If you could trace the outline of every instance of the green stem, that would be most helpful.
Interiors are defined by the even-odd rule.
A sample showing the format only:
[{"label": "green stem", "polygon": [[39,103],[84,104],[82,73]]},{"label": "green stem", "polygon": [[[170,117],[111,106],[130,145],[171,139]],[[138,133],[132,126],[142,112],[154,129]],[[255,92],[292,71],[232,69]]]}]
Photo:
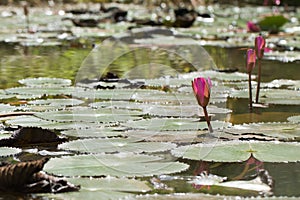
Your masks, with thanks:
[{"label": "green stem", "polygon": [[206,107],[203,107],[204,112],[206,121],[207,121],[208,128],[210,133],[213,133],[213,131],[210,121]]},{"label": "green stem", "polygon": [[257,85],[256,100],[255,102],[258,103],[259,99],[260,84],[261,80],[261,60],[262,59],[258,58],[258,70]]},{"label": "green stem", "polygon": [[250,111],[252,111],[252,107],[253,109],[252,104],[252,93],[251,78],[251,70],[249,73],[249,81],[248,79],[249,85],[249,107]]}]

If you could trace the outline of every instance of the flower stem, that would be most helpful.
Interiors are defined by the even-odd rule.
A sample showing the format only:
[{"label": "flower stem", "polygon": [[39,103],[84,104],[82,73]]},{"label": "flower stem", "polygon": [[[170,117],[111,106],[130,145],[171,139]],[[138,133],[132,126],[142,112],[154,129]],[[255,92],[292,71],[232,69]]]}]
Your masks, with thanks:
[{"label": "flower stem", "polygon": [[249,73],[249,81],[248,79],[249,85],[249,107],[250,111],[252,111],[252,107],[253,109],[252,104],[252,93],[251,78],[251,70]]},{"label": "flower stem", "polygon": [[208,128],[210,133],[213,133],[213,131],[210,121],[206,107],[203,107],[204,112],[206,121],[207,121]]},{"label": "flower stem", "polygon": [[256,100],[255,102],[258,103],[259,99],[260,84],[261,80],[261,60],[262,59],[258,58],[258,70],[257,85]]}]

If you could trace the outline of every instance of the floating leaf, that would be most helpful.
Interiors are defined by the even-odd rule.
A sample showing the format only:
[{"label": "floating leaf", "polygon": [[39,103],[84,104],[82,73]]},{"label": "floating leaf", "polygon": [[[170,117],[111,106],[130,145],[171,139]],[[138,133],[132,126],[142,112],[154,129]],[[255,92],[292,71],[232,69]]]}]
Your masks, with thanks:
[{"label": "floating leaf", "polygon": [[[195,117],[204,116],[202,108],[196,104],[194,105],[160,105],[149,103],[148,104],[144,103],[140,103],[129,101],[128,102],[124,101],[111,101],[107,102],[98,102],[90,104],[91,107],[99,108],[103,107],[114,108],[126,109],[135,110],[141,110],[146,114],[155,116],[176,117]],[[226,114],[231,112],[231,110],[223,108],[219,108],[216,106],[208,106],[208,112],[213,114],[216,113]]]},{"label": "floating leaf", "polygon": [[98,110],[86,108],[81,108],[83,109],[66,110],[62,111],[52,111],[40,113],[36,113],[35,116],[47,120],[59,122],[84,122],[105,123],[113,123],[122,121],[133,120],[138,119],[137,115],[141,114],[141,112],[137,111],[124,110],[116,109],[100,109]]},{"label": "floating leaf", "polygon": [[92,139],[77,140],[73,141],[64,143],[60,145],[59,144],[59,148],[67,150],[71,150],[92,153],[99,153],[106,152],[104,153],[125,152],[141,153],[144,152],[161,152],[166,151],[172,149],[176,147],[176,145],[168,142],[164,143],[160,142],[144,142],[136,141],[135,139],[121,138],[96,139],[94,138]]},{"label": "floating leaf", "polygon": [[275,15],[271,16],[267,16],[265,17],[260,21],[258,23],[258,24],[262,30],[277,33],[279,31],[280,27],[284,25],[284,24],[289,21],[283,16],[281,15]]},{"label": "floating leaf", "polygon": [[29,99],[31,94],[33,96],[30,98],[34,98],[39,97],[45,95],[70,95],[76,90],[83,90],[82,88],[68,87],[15,87],[17,88],[12,88],[6,89],[6,92],[10,94],[23,95],[27,96]]},{"label": "floating leaf", "polygon": [[220,162],[239,162],[247,160],[252,154],[256,159],[265,162],[296,162],[300,160],[300,151],[299,153],[300,144],[296,143],[284,142],[257,142],[251,141],[247,142],[233,141],[228,142],[223,142],[211,144],[201,144],[182,146],[175,149],[171,151],[174,156],[178,157],[182,157],[187,159]]},{"label": "floating leaf", "polygon": [[293,123],[300,123],[300,115],[296,116],[292,116],[287,119],[289,121]]},{"label": "floating leaf", "polygon": [[19,116],[9,120],[6,120],[5,123],[12,125],[26,127],[37,127],[45,129],[63,130],[66,129],[74,129],[87,128],[96,127],[100,125],[96,123],[91,123],[83,122],[85,123],[77,122],[70,122],[62,123],[44,120],[36,117],[34,116]]},{"label": "floating leaf", "polygon": [[42,99],[44,100],[39,100],[29,101],[28,104],[38,105],[42,105],[57,106],[57,107],[62,106],[73,106],[78,105],[84,103],[84,101],[76,99],[44,99],[46,100]]},{"label": "floating leaf", "polygon": [[186,170],[190,166],[184,163],[176,162],[166,162],[162,160],[162,158],[155,156],[142,155],[138,155],[130,153],[119,153],[117,154],[109,154],[70,156],[58,158],[53,158],[45,165],[44,170],[50,173],[53,173],[58,175],[73,176],[99,176],[103,175],[110,176],[121,176],[132,177],[136,176],[141,177],[157,175],[162,174],[167,174],[174,173]]},{"label": "floating leaf", "polygon": [[267,139],[271,139],[268,137],[272,137],[274,139],[287,140],[298,138],[300,137],[300,127],[294,124],[288,123],[250,123],[252,124],[235,125],[231,127],[224,130],[225,133],[230,133],[241,138],[246,138],[247,136],[255,138],[255,137],[262,136],[261,138],[262,140],[265,135]]},{"label": "floating leaf", "polygon": [[69,86],[71,85],[71,80],[67,79],[58,78],[38,77],[40,78],[28,78],[20,80],[19,79],[19,83],[23,84],[27,86],[36,87],[48,87]]},{"label": "floating leaf", "polygon": [[76,130],[72,130],[62,131],[61,133],[64,135],[74,137],[85,138],[94,137],[92,138],[99,137],[111,137],[118,136],[122,135],[122,131],[123,132],[121,128],[102,127],[101,127],[99,128],[82,129]]},{"label": "floating leaf", "polygon": [[94,99],[111,100],[123,100],[127,101],[133,99],[135,99],[135,97],[140,95],[143,94],[157,94],[162,95],[166,93],[161,91],[156,90],[132,89],[122,89],[104,90],[88,89],[84,90],[80,89],[82,90],[75,90],[72,95],[73,97],[82,98]]},{"label": "floating leaf", "polygon": [[[183,118],[154,118],[150,119],[146,119],[135,121],[130,121],[126,123],[124,123],[124,126],[137,129],[158,130],[162,131],[165,130],[170,131],[181,130],[179,131],[186,130],[202,130],[207,129],[207,124],[204,120],[200,122],[195,119]],[[212,121],[212,126],[215,130],[220,129],[221,129],[230,125],[231,124],[227,122],[217,121]]]},{"label": "floating leaf", "polygon": [[[130,137],[128,138],[133,138],[137,140],[140,140],[154,142],[172,142],[177,144],[181,143],[185,143],[183,144],[194,142],[192,143],[197,143],[206,141],[207,143],[211,139],[213,143],[213,138],[208,137],[204,137],[207,135],[207,131],[203,130],[185,131],[179,131],[181,132],[175,131],[165,131],[135,130],[130,130],[128,131],[123,132],[123,135]],[[220,135],[216,134],[216,138]]]},{"label": "floating leaf", "polygon": [[0,147],[0,156],[3,157],[14,155],[19,153],[23,151],[22,150],[18,148],[6,147]]},{"label": "floating leaf", "polygon": [[0,115],[2,113],[6,113],[11,112],[17,109],[16,108],[15,106],[12,106],[8,104],[1,104],[0,102]]},{"label": "floating leaf", "polygon": [[[236,198],[233,196],[224,196],[217,194],[219,195],[212,195],[200,193],[175,193],[171,194],[160,194],[148,195],[150,194],[144,195],[139,195],[133,198],[127,198],[130,200],[142,199],[143,200],[187,200],[185,199],[194,200],[200,200],[198,199],[205,200],[223,200],[227,198]],[[287,199],[282,199],[285,200],[289,200]]]},{"label": "floating leaf", "polygon": [[13,98],[15,95],[8,94],[3,90],[0,89],[0,99],[6,99]]},{"label": "floating leaf", "polygon": [[[264,90],[260,90],[261,101],[268,101],[282,99],[282,97],[290,97],[286,99],[299,100],[300,102],[300,92],[295,90],[281,89],[262,89]],[[232,91],[229,95],[230,97],[237,98],[247,98],[249,97],[249,93],[248,90],[244,89],[246,90],[238,90]],[[255,98],[255,92],[254,89],[252,93],[254,98]]]},{"label": "floating leaf", "polygon": [[92,107],[93,108],[113,108],[120,109],[137,110],[141,110],[145,107],[149,106],[150,105],[131,101],[102,101],[100,102],[95,102],[88,105]]},{"label": "floating leaf", "polygon": [[124,198],[130,196],[134,196],[133,192],[138,192],[142,193],[152,190],[145,181],[139,181],[139,180],[123,178],[108,177],[106,178],[95,179],[85,178],[70,178],[66,179],[70,182],[81,186],[80,192],[53,194],[44,194],[43,196],[50,198],[59,199],[83,199],[87,200],[91,199],[92,200],[96,197],[100,200],[115,199],[119,199]]}]

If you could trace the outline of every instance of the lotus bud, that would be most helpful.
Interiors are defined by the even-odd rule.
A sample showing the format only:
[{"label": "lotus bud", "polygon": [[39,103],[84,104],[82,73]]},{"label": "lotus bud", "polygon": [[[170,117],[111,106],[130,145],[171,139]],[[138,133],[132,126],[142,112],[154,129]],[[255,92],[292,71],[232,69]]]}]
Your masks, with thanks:
[{"label": "lotus bud", "polygon": [[264,53],[265,46],[266,42],[263,36],[257,36],[255,39],[255,49],[257,57],[260,59],[263,57]]},{"label": "lotus bud", "polygon": [[205,107],[208,105],[210,97],[210,93],[212,84],[210,79],[208,77],[207,79],[202,77],[197,77],[199,78],[195,78],[192,82],[192,85],[194,93],[199,105],[203,107]]},{"label": "lotus bud", "polygon": [[246,64],[247,72],[250,73],[251,73],[253,69],[255,66],[256,58],[256,54],[254,50],[252,49],[248,49],[246,55]]}]

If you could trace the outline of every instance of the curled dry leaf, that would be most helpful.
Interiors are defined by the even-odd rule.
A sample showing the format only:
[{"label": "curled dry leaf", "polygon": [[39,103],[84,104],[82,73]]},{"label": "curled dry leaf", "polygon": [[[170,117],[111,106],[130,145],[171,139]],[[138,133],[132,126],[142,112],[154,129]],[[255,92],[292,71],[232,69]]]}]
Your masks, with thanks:
[{"label": "curled dry leaf", "polygon": [[57,178],[46,174],[40,171],[43,169],[44,165],[49,159],[45,158],[40,160],[34,161],[21,162],[16,164],[10,164],[0,167],[0,191],[11,192],[33,193],[48,192],[56,193],[61,192],[78,191],[80,186],[76,186],[62,179]]}]

